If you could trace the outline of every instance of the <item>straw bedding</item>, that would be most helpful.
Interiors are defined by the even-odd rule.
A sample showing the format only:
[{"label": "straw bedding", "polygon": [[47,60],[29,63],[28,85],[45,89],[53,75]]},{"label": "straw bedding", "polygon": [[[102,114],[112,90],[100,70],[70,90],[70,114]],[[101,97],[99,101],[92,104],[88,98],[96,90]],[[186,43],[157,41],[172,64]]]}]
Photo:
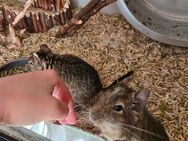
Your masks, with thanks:
[{"label": "straw bedding", "polygon": [[[43,43],[46,43],[54,52],[62,54],[68,53],[78,56],[86,61],[97,69],[100,75],[102,81],[105,86],[110,84],[115,79],[130,70],[135,70],[135,73],[130,83],[130,85],[136,89],[139,89],[145,87],[149,88],[151,92],[148,103],[149,110],[157,117],[161,120],[167,131],[169,136],[172,141],[188,141],[188,49],[179,48],[172,46],[161,44],[150,39],[137,31],[131,26],[127,22],[124,18],[119,15],[115,15],[97,14],[76,34],[72,37],[64,39],[53,38],[58,28],[56,27],[46,33],[40,34],[27,34],[30,36],[24,38],[21,48],[10,50],[1,45],[0,46],[0,64],[2,64],[9,60],[16,58],[30,55],[34,51],[38,50],[38,46]],[[19,70],[18,72],[24,72]]]}]

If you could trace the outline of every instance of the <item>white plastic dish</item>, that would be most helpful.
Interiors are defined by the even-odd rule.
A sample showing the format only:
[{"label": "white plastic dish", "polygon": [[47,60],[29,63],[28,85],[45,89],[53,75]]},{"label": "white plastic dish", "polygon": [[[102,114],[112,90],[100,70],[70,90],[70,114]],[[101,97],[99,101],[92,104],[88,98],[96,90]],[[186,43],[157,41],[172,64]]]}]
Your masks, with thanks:
[{"label": "white plastic dish", "polygon": [[31,126],[26,127],[26,128],[31,130],[40,135],[49,139],[53,141],[104,141],[103,139],[99,137],[88,132],[83,131],[80,129],[72,126],[64,125],[59,125],[48,122],[41,122],[37,124],[35,124]]},{"label": "white plastic dish", "polygon": [[144,34],[155,40],[165,43],[178,46],[187,47],[188,47],[188,0],[118,0],[117,5],[120,11],[125,18],[138,30]]}]

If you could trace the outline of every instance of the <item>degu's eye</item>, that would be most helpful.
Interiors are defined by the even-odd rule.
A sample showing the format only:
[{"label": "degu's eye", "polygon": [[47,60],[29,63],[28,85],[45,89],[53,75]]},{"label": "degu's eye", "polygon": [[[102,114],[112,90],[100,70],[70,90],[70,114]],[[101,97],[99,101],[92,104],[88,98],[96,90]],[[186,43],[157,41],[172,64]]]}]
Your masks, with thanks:
[{"label": "degu's eye", "polygon": [[123,106],[121,105],[115,105],[113,108],[114,110],[118,112],[123,111]]}]

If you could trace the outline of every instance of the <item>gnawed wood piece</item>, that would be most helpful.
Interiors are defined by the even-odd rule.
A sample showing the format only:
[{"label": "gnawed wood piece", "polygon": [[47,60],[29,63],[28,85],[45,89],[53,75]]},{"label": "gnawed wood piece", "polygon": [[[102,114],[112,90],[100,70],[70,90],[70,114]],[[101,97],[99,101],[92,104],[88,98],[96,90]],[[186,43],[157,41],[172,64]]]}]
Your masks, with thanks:
[{"label": "gnawed wood piece", "polygon": [[67,4],[70,4],[70,0],[34,0],[33,7],[38,8],[40,8],[44,10],[51,10],[56,11],[54,10],[58,11],[62,10],[64,8],[68,8],[66,7],[65,7],[67,2],[69,3]]},{"label": "gnawed wood piece", "polygon": [[[72,18],[72,11],[69,0],[61,0],[59,8],[60,7],[59,11],[54,11],[55,5],[56,0],[45,0],[47,1],[39,0],[29,0],[28,2],[27,0],[25,7],[21,12],[17,10],[13,10],[14,8],[6,6],[0,6],[0,32],[2,29],[3,31],[6,25],[8,27],[9,24],[12,24],[13,28],[16,29],[26,29],[28,32],[32,33],[45,32],[55,26],[59,25],[63,25],[69,20]],[[40,9],[33,10],[27,9],[32,5],[35,7],[44,9],[46,8],[50,11],[38,10]],[[49,5],[52,7],[54,6],[54,8],[50,8],[49,9]],[[55,14],[55,18],[54,16]],[[63,18],[62,16],[63,14]]]},{"label": "gnawed wood piece", "polygon": [[91,17],[94,15],[104,7],[113,3],[118,0],[91,0],[83,9],[71,19],[61,28],[59,30],[56,34],[56,37],[66,37],[71,36],[81,28],[85,22],[87,22],[90,18]]}]

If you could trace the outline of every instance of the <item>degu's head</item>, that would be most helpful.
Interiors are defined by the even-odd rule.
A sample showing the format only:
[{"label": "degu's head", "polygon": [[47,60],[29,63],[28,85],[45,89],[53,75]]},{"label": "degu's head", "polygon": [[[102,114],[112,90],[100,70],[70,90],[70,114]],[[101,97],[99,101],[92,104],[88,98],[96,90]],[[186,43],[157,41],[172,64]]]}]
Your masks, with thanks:
[{"label": "degu's head", "polygon": [[50,61],[52,60],[53,54],[49,47],[45,44],[41,44],[43,45],[40,45],[40,50],[36,52],[33,53],[29,58],[29,65],[31,68],[32,69],[37,70],[41,70],[48,69],[49,67]]},{"label": "degu's head", "polygon": [[127,139],[131,138],[132,135],[130,129],[132,129],[126,126],[136,126],[135,123],[139,123],[140,119],[141,121],[143,117],[143,112],[144,112],[146,108],[146,104],[149,94],[149,90],[146,88],[138,92],[135,91],[127,86],[127,81],[128,83],[129,78],[126,78],[102,91],[101,92],[97,100],[89,112],[89,117],[93,124],[101,129],[103,135],[104,135],[111,138],[110,139],[114,140],[123,139]]}]

